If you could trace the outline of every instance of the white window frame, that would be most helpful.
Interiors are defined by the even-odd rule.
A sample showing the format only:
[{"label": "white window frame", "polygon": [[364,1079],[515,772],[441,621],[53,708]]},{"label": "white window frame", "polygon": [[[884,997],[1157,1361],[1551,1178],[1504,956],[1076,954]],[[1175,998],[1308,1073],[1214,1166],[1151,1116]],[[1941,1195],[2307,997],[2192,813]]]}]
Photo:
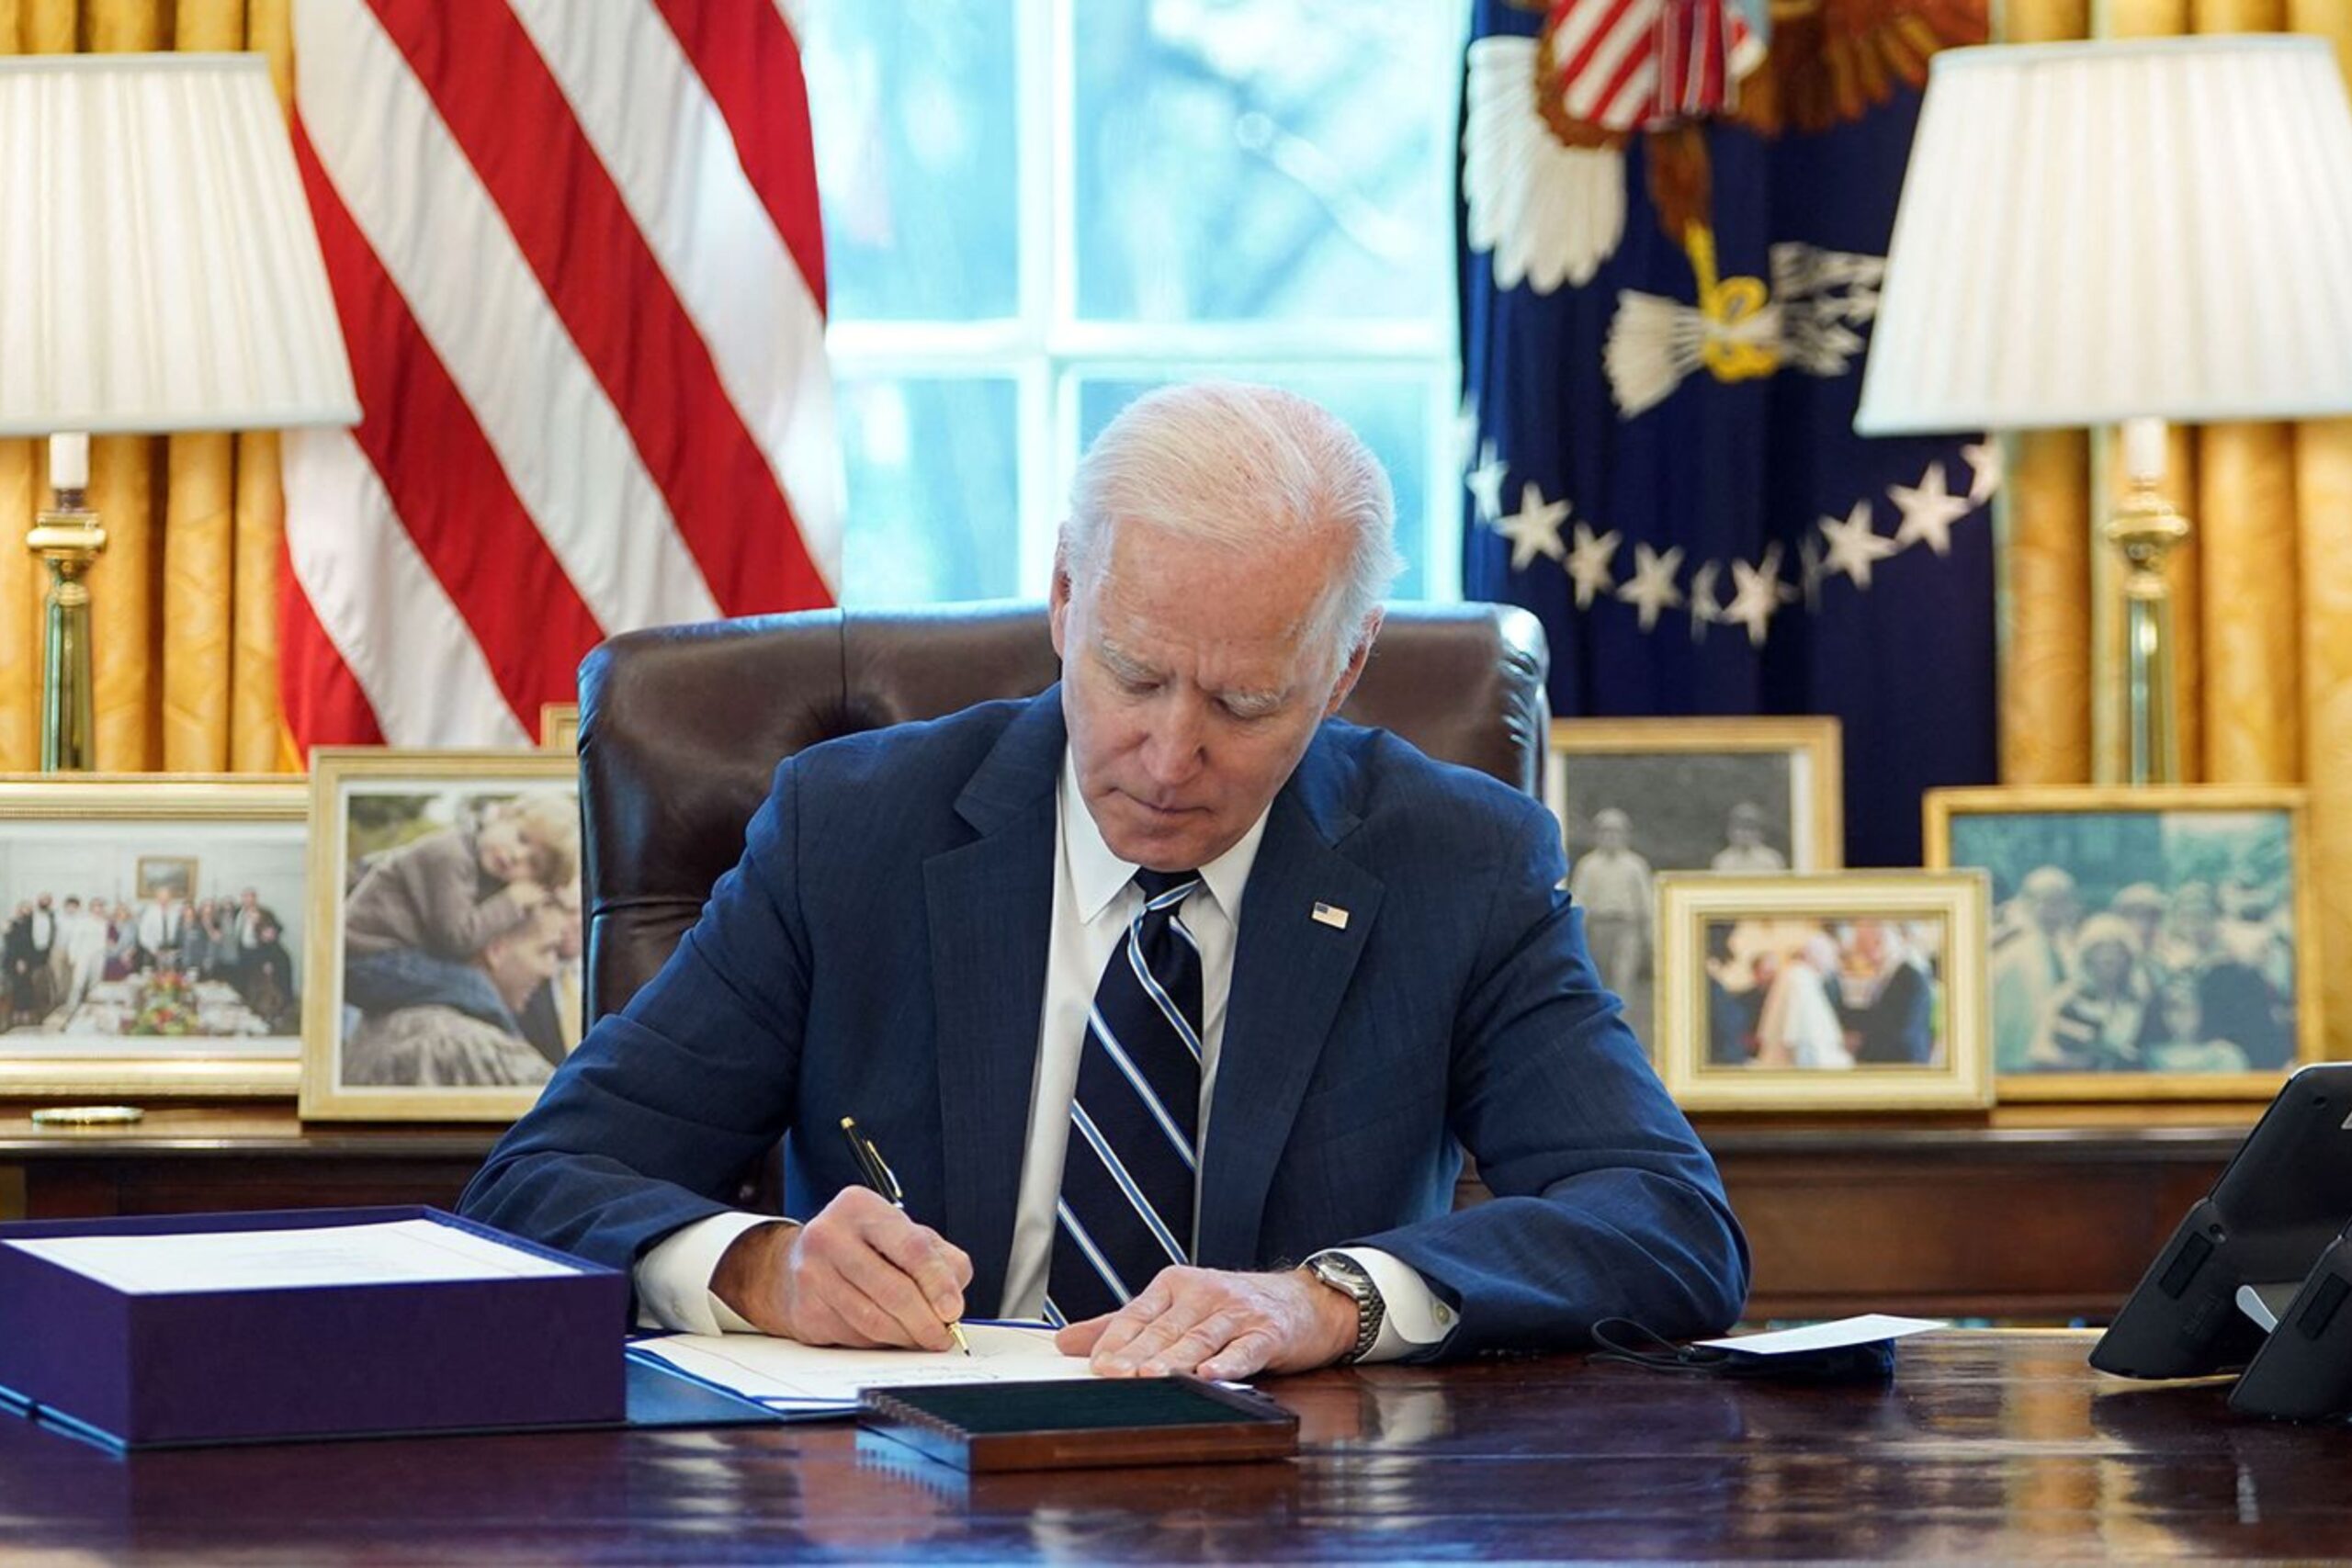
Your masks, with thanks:
[{"label": "white window frame", "polygon": [[[828,351],[837,378],[1010,378],[1015,386],[1018,426],[1019,592],[1043,598],[1050,582],[1051,549],[1077,463],[1079,384],[1092,378],[1299,376],[1328,369],[1375,368],[1421,382],[1426,404],[1426,493],[1420,497],[1424,598],[1443,603],[1460,599],[1461,468],[1457,416],[1460,378],[1453,291],[1441,288],[1425,321],[1180,323],[1110,322],[1080,320],[1076,302],[1075,145],[1075,0],[1014,0],[1019,314],[1012,318],[969,322],[833,321],[827,329]],[[1437,106],[1436,145],[1451,149],[1454,141],[1460,76],[1457,54],[1430,63],[1457,83]],[[1455,4],[1466,31],[1466,0],[1390,0],[1402,5]],[[1431,217],[1452,227],[1450,210]]]}]

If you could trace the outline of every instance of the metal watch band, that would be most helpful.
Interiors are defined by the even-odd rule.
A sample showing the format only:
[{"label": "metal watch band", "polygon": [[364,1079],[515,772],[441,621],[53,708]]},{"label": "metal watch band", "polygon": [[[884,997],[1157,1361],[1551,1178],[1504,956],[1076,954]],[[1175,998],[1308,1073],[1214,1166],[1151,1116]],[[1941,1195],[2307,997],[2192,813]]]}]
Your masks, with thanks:
[{"label": "metal watch band", "polygon": [[1385,1301],[1370,1274],[1352,1259],[1339,1254],[1322,1254],[1309,1259],[1307,1267],[1317,1279],[1349,1295],[1357,1304],[1358,1328],[1355,1345],[1339,1364],[1347,1365],[1362,1359],[1377,1343],[1385,1319]]}]

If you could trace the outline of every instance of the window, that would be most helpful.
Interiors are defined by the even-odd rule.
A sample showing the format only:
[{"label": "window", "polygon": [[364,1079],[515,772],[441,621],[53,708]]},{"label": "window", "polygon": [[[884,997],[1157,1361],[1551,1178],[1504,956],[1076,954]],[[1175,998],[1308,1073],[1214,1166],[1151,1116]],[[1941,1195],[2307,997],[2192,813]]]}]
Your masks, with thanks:
[{"label": "window", "polygon": [[1457,597],[1459,520],[1451,166],[1464,10],[1459,0],[810,0],[800,9],[829,252],[833,363],[850,491],[842,598],[854,605],[1045,593],[1052,543],[1079,451],[1128,400],[1156,384],[1212,373],[1270,381],[1318,399],[1356,427],[1387,467],[1396,491],[1403,598]]}]

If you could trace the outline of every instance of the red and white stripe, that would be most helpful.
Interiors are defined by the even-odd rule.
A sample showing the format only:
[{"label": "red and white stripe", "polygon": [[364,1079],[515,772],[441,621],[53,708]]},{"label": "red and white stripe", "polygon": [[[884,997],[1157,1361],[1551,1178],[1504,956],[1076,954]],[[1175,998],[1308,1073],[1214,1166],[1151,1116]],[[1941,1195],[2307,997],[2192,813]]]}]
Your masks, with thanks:
[{"label": "red and white stripe", "polygon": [[288,435],[281,668],[286,716],[297,748],[353,740],[419,746],[532,743],[542,703],[571,699],[577,661],[602,637],[633,627],[831,604],[839,555],[842,476],[823,345],[825,281],[806,99],[795,35],[772,0],[296,0],[296,145],[366,413],[356,431]]},{"label": "red and white stripe", "polygon": [[1566,114],[1577,120],[1618,132],[1656,128],[1735,107],[1737,81],[1761,63],[1764,51],[1734,0],[1554,0],[1547,19],[1557,86]]}]

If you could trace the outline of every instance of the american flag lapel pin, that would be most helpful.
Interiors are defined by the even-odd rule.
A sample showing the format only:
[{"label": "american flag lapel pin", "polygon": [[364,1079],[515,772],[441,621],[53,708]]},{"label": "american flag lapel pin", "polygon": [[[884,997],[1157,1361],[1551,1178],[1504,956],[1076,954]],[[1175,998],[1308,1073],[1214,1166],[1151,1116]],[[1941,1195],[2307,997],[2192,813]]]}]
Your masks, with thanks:
[{"label": "american flag lapel pin", "polygon": [[1314,920],[1339,930],[1346,929],[1350,917],[1348,910],[1318,900],[1313,905],[1312,917]]}]

